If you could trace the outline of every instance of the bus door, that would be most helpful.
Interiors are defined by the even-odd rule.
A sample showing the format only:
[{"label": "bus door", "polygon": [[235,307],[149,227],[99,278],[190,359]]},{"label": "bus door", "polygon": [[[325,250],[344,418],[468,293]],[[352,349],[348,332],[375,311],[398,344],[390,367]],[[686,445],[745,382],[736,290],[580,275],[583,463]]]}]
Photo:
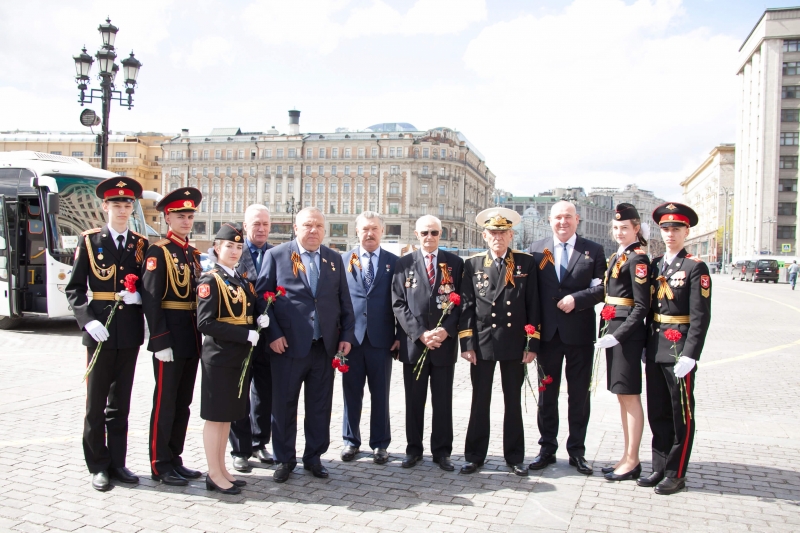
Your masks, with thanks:
[{"label": "bus door", "polygon": [[22,307],[23,312],[47,314],[47,286],[46,265],[47,259],[43,219],[38,197],[20,197],[19,202],[20,260]]},{"label": "bus door", "polygon": [[20,316],[17,308],[15,294],[13,287],[14,274],[16,270],[13,263],[12,243],[13,239],[13,234],[9,231],[8,216],[9,202],[5,195],[0,194],[0,321],[8,321],[10,317]]}]

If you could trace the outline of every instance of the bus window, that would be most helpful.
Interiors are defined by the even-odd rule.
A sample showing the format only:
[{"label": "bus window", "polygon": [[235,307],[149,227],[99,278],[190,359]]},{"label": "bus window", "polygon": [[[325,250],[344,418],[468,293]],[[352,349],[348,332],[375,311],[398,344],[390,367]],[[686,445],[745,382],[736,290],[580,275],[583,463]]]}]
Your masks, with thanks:
[{"label": "bus window", "polygon": [[6,250],[5,217],[5,199],[0,195],[0,250]]}]

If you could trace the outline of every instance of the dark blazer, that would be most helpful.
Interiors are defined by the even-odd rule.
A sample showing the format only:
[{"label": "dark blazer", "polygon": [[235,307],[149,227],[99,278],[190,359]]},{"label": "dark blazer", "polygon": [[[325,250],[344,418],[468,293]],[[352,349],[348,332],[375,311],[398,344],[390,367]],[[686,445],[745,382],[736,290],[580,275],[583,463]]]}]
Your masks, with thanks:
[{"label": "dark blazer", "polygon": [[[629,338],[642,340],[646,335],[645,321],[650,308],[650,279],[649,275],[650,259],[637,241],[628,246],[623,254],[624,260],[615,253],[610,259],[604,281],[607,303],[615,306],[615,317],[610,323],[607,332],[612,334],[621,344]],[[623,298],[627,300],[633,300],[633,305],[621,305],[613,304],[615,298]],[[619,262],[619,266],[616,273],[614,268]]]},{"label": "dark blazer", "polygon": [[404,334],[396,325],[396,320],[392,308],[392,282],[398,257],[392,253],[379,248],[378,265],[373,282],[368,292],[365,291],[363,280],[368,265],[362,264],[359,257],[360,246],[341,255],[347,272],[346,276],[355,315],[355,337],[358,344],[362,343],[366,332],[371,344],[377,348],[390,348],[394,341]]},{"label": "dark blazer", "polygon": [[[602,283],[590,288],[593,278],[602,281],[606,268],[606,259],[601,245],[578,236],[563,280],[559,281],[554,264],[548,260],[544,252],[546,248],[555,258],[553,247],[553,237],[551,236],[531,244],[530,251],[539,269],[538,283],[542,320],[542,341],[550,341],[558,330],[562,342],[569,345],[592,344],[596,338],[596,318],[594,306],[603,301],[604,291]],[[566,295],[572,295],[575,300],[575,308],[569,314],[558,309],[557,304]]]},{"label": "dark blazer", "polygon": [[[306,274],[301,269],[293,270],[292,253],[300,254],[297,244],[295,240],[271,248],[264,257],[261,271],[256,284],[257,293],[262,294],[266,291],[274,292],[277,286],[283,286],[287,292],[286,297],[279,297],[269,310],[270,322],[267,333],[269,342],[285,336],[288,346],[283,355],[289,357],[307,357],[313,338],[313,320],[316,309],[326,351],[331,357],[336,353],[339,342],[355,343],[355,318],[346,276],[347,272],[339,253],[324,246],[320,246],[320,269],[316,297],[311,293]],[[267,304],[262,298],[258,298],[257,313],[262,313]]]},{"label": "dark blazer", "polygon": [[[648,332],[647,359],[660,363],[675,363],[675,353],[671,342],[664,337],[664,332],[669,329],[677,329],[683,336],[677,344],[678,354],[699,360],[710,323],[711,313],[711,279],[707,265],[698,258],[693,257],[683,249],[667,268],[664,276],[665,288],[661,280],[661,273],[664,256],[653,258],[650,269],[650,278],[654,289],[648,321]],[[690,316],[689,324],[676,324],[660,323],[654,320],[654,313],[670,316]]]},{"label": "dark blazer", "polygon": [[[400,360],[407,364],[416,364],[426,346],[418,339],[424,332],[434,329],[442,315],[438,300],[442,277],[442,267],[436,269],[436,278],[433,288],[429,285],[425,261],[422,250],[417,250],[398,259],[392,283],[392,306],[398,323],[406,333],[405,342],[401,342]],[[456,307],[443,321],[441,326],[447,331],[448,337],[439,348],[429,350],[428,356],[434,366],[443,366],[455,364],[457,357],[457,345],[456,338],[460,314],[460,307]],[[453,280],[455,292],[460,293],[462,280],[463,260],[458,256],[438,249],[437,260],[438,265],[445,264]],[[406,287],[407,282],[411,279],[416,279],[416,287],[411,283]]]},{"label": "dark blazer", "polygon": [[[203,343],[201,359],[207,365],[240,368],[250,350],[251,345],[248,341],[249,331],[255,329],[254,310],[256,297],[252,284],[237,277],[229,276],[223,268],[217,267],[204,274],[199,281],[197,293],[198,306],[197,311],[198,329],[205,335]],[[241,296],[235,299],[236,292]]]},{"label": "dark blazer", "polygon": [[[65,289],[66,295],[80,328],[83,329],[87,323],[97,320],[105,325],[114,303],[112,295],[124,290],[123,282],[126,275],[135,274],[140,278],[137,282],[137,291],[141,291],[141,269],[149,244],[144,236],[129,230],[123,254],[117,252],[117,243],[113,241],[107,226],[85,231],[80,238],[70,279]],[[109,349],[125,349],[140,347],[144,341],[144,317],[141,305],[120,304],[111,323],[108,327],[109,339],[103,342],[103,347]],[[83,346],[94,348],[98,345],[91,336],[84,331],[82,341]],[[88,290],[98,294],[89,302]],[[110,275],[113,268],[116,272],[106,280],[99,279]],[[100,299],[101,295],[109,299]]]},{"label": "dark blazer", "polygon": [[[539,311],[537,268],[532,256],[523,252],[509,250],[499,272],[489,252],[471,257],[465,261],[461,292],[461,313],[459,327],[459,337],[462,351],[474,350],[478,358],[486,360],[522,360],[527,340],[524,328],[528,323],[537,328],[536,337],[529,341],[528,350],[538,352],[541,325]],[[509,264],[513,264],[511,282],[505,281]]]}]

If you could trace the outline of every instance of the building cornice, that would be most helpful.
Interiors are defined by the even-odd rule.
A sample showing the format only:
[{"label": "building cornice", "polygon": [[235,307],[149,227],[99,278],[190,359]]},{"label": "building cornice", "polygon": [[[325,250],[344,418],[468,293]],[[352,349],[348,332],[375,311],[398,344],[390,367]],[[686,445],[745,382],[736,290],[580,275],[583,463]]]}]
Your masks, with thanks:
[{"label": "building cornice", "polygon": [[718,155],[724,152],[735,152],[735,145],[722,144],[713,148],[706,160],[688,177],[679,184],[684,187],[687,186],[697,177],[713,163]]}]

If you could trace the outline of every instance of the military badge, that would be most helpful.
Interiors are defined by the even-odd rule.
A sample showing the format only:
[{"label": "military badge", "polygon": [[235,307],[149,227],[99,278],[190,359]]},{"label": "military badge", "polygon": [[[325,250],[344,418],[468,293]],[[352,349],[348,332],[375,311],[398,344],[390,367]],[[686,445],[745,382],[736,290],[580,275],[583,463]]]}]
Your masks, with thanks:
[{"label": "military badge", "polygon": [[200,284],[197,289],[197,293],[199,298],[205,298],[209,297],[210,293],[210,287],[209,285],[204,283],[205,284]]},{"label": "military badge", "polygon": [[647,270],[648,272],[647,264],[643,263],[640,263],[636,265],[635,272],[635,276],[638,278],[646,278],[647,276]]},{"label": "military badge", "polygon": [[152,271],[156,270],[157,266],[157,258],[155,257],[152,257],[148,258],[146,263],[146,267],[148,271]]},{"label": "military badge", "polygon": [[709,275],[701,275],[700,281],[701,291],[701,295],[705,298],[709,298],[710,294],[710,288],[711,280]]}]

